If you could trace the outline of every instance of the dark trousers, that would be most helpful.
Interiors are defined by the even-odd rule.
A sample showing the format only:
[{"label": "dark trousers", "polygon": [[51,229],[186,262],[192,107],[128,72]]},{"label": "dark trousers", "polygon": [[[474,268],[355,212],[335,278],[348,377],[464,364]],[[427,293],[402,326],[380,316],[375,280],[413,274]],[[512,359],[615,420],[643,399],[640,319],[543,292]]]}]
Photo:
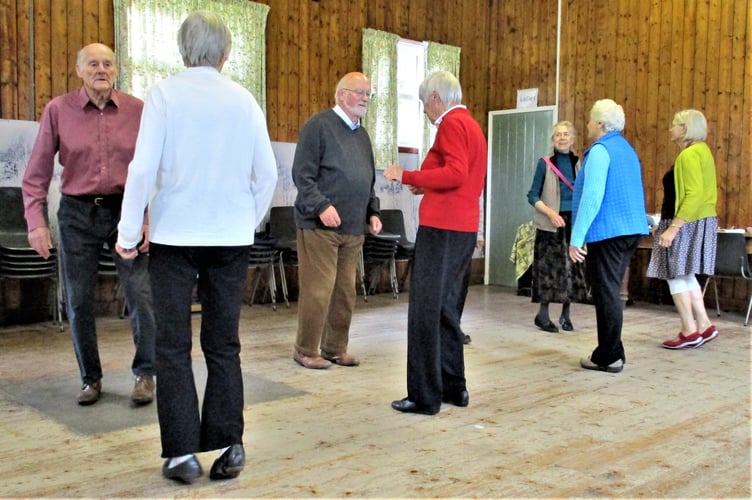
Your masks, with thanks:
[{"label": "dark trousers", "polygon": [[[244,429],[243,406],[243,384],[240,360],[239,321],[241,301],[247,274],[249,247],[181,247],[151,243],[150,248],[150,270],[157,329],[156,343],[157,405],[162,447],[162,457],[173,457],[217,449],[241,443]],[[202,409],[200,413],[191,358],[192,343],[191,308],[194,286],[197,282],[201,309],[200,341],[207,369],[207,377]]]},{"label": "dark trousers", "polygon": [[[66,309],[75,353],[83,383],[91,383],[102,379],[102,369],[99,356],[94,311],[99,254],[105,242],[113,249],[117,236],[117,227],[120,217],[120,203],[119,198],[101,205],[75,197],[62,195],[58,212],[62,274]],[[148,255],[139,255],[135,260],[124,260],[113,250],[114,259],[120,283],[123,288],[131,322],[135,352],[131,368],[135,375],[154,375],[154,349],[155,325],[148,271]]]},{"label": "dark trousers", "polygon": [[450,231],[420,226],[416,236],[414,260],[409,291],[408,328],[407,379],[408,398],[421,405],[439,409],[444,394],[453,395],[466,388],[464,369],[464,349],[458,305],[469,260],[472,256],[476,240],[476,233]]},{"label": "dark trousers", "polygon": [[619,359],[626,361],[624,349],[621,339],[621,334],[623,322],[623,309],[620,292],[623,277],[639,241],[639,235],[630,235],[603,240],[587,244],[586,270],[588,282],[590,283],[596,312],[598,339],[598,345],[591,355],[591,361],[600,366],[606,366]]}]

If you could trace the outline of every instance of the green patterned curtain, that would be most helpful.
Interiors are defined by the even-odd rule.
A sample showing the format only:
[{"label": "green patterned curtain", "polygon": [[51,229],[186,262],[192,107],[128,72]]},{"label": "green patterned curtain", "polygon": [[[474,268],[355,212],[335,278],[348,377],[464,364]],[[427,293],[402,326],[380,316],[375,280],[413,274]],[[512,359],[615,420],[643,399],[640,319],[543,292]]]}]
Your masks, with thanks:
[{"label": "green patterned curtain", "polygon": [[[425,42],[426,50],[426,76],[436,71],[450,71],[455,77],[460,78],[460,57],[461,49],[458,47],[432,42]],[[429,119],[425,118],[424,123],[423,147],[421,151],[421,164],[433,142],[436,132],[436,128],[431,126]]]},{"label": "green patterned curtain", "polygon": [[114,0],[115,26],[115,51],[119,71],[117,87],[121,90],[143,99],[151,86],[159,80],[182,71],[184,67],[177,45],[177,32],[184,19],[192,12],[203,9],[217,13],[227,25],[232,35],[232,52],[222,72],[250,90],[264,111],[266,99],[265,29],[269,6],[243,0],[217,0],[209,2],[202,0]]},{"label": "green patterned curtain", "polygon": [[362,60],[363,72],[370,80],[374,94],[369,104],[367,113],[364,119],[364,125],[370,136],[374,151],[376,169],[384,169],[388,166],[398,161],[398,146],[397,123],[398,106],[397,95],[397,45],[400,37],[393,34],[366,28],[363,32],[362,38],[363,50]]}]

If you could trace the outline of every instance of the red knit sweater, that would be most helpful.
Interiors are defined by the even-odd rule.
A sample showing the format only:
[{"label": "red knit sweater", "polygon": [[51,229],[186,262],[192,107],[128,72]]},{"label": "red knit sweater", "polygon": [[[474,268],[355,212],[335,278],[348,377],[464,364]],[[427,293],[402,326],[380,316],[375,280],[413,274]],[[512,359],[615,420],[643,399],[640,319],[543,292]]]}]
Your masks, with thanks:
[{"label": "red knit sweater", "polygon": [[436,228],[464,232],[477,232],[479,224],[479,198],[484,187],[487,164],[487,145],[484,133],[466,108],[455,108],[448,112],[439,124],[435,141],[418,171],[404,171],[402,178],[403,184],[424,188],[424,196],[419,207],[419,225]]}]

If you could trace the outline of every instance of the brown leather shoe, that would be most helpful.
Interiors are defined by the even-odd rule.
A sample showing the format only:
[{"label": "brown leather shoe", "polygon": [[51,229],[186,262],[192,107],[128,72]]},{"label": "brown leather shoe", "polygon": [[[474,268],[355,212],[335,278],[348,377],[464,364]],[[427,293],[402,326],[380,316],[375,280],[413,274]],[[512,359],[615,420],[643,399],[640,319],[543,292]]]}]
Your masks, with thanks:
[{"label": "brown leather shoe", "polygon": [[322,356],[324,359],[341,366],[357,366],[360,364],[359,360],[352,356],[346,353],[340,355],[330,356],[322,352]]},{"label": "brown leather shoe", "polygon": [[155,388],[154,379],[152,375],[136,375],[134,387],[131,397],[131,401],[137,405],[143,405],[151,403],[153,401]]},{"label": "brown leather shoe", "polygon": [[90,383],[85,383],[82,387],[77,398],[78,404],[84,406],[93,404],[97,402],[101,394],[101,380]]},{"label": "brown leather shoe", "polygon": [[310,369],[326,369],[330,367],[331,363],[320,356],[307,356],[301,353],[296,349],[293,358],[295,362],[304,367]]}]

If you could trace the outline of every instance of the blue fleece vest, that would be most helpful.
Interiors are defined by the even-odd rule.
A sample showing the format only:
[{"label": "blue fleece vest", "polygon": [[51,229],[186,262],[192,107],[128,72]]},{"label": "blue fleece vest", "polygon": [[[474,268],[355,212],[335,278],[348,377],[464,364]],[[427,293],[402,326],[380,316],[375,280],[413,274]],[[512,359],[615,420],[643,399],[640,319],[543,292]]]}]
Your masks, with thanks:
[{"label": "blue fleece vest", "polygon": [[619,131],[612,131],[599,138],[585,153],[582,167],[576,179],[573,200],[573,218],[576,219],[588,170],[589,151],[597,144],[604,146],[609,154],[610,159],[604,195],[600,209],[588,230],[585,237],[585,243],[599,241],[614,237],[639,234],[644,235],[648,234],[648,227],[646,221],[645,202],[640,161],[635,151]]}]

